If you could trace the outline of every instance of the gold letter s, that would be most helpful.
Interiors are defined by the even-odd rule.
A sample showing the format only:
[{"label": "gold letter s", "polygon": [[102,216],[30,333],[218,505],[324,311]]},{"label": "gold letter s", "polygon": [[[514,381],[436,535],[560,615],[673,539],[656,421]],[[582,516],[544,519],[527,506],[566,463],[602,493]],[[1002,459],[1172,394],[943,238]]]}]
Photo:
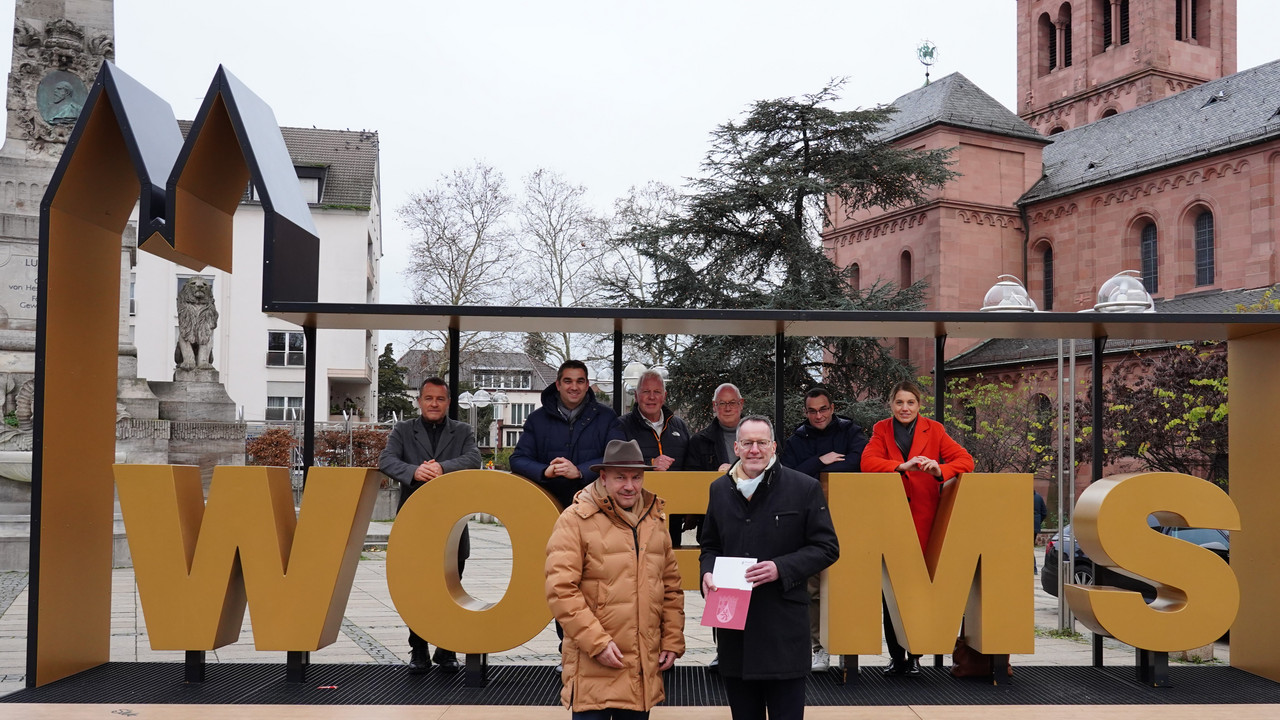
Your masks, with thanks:
[{"label": "gold letter s", "polygon": [[1239,514],[1230,498],[1217,486],[1195,477],[1179,473],[1150,472],[1104,478],[1088,487],[1077,502],[1074,526],[1079,545],[1095,563],[1153,584],[1157,592],[1156,600],[1148,607],[1139,593],[1111,587],[1066,586],[1067,601],[1080,620],[1094,632],[1110,636],[1138,648],[1154,651],[1176,651],[1202,646],[1217,639],[1230,628],[1239,606],[1239,588],[1234,572],[1211,551],[1149,529],[1147,515],[1154,514],[1163,526],[1240,530]]}]

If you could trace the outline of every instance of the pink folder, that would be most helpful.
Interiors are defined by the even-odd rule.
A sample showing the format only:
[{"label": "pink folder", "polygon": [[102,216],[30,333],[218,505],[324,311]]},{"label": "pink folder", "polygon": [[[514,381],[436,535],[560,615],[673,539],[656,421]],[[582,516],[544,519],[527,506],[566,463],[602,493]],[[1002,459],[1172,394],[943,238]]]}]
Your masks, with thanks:
[{"label": "pink folder", "polygon": [[719,588],[717,590],[709,592],[706,597],[705,607],[702,616],[701,625],[706,626],[737,630],[744,630],[751,596],[751,590]]}]

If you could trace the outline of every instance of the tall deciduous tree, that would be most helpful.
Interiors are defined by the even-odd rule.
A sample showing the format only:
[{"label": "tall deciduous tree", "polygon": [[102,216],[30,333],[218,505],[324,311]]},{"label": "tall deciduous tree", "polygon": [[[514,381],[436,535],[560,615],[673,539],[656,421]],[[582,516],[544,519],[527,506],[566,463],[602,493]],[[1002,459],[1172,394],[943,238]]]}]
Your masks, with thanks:
[{"label": "tall deciduous tree", "polygon": [[[478,161],[470,167],[458,169],[439,178],[432,187],[412,195],[397,211],[398,218],[416,236],[404,274],[411,285],[414,303],[439,305],[477,305],[512,304],[508,275],[516,261],[511,252],[513,233],[511,224],[516,205],[500,172]],[[475,351],[495,349],[492,337],[476,333],[464,333],[460,339],[460,352],[464,355]],[[447,349],[448,335],[442,331],[430,333],[422,340],[435,347]]]},{"label": "tall deciduous tree", "polygon": [[383,353],[379,356],[378,369],[378,420],[383,421],[391,419],[393,411],[402,418],[416,416],[416,409],[412,397],[416,396],[416,390],[408,386],[405,378],[406,368],[399,366],[392,354],[393,344],[387,343]]},{"label": "tall deciduous tree", "polygon": [[[814,94],[755,102],[743,118],[717,127],[701,171],[671,217],[630,228],[620,239],[652,264],[654,278],[641,293],[621,281],[610,283],[612,300],[635,306],[820,309],[914,309],[922,306],[922,286],[898,288],[881,283],[860,292],[822,250],[819,234],[836,213],[875,207],[889,208],[914,204],[952,177],[947,151],[919,151],[895,146],[879,134],[894,110],[884,107],[862,110],[833,110],[841,82],[834,82]],[[845,404],[839,408],[866,422],[884,410],[855,400],[882,396],[892,382],[913,375],[907,363],[896,360],[876,339],[794,338],[787,341],[784,375],[795,408],[804,389],[823,377]],[[689,410],[697,423],[709,419],[711,394],[719,382],[732,381],[743,389],[750,410],[767,411],[773,407],[773,339],[694,337],[672,366],[671,399]]]},{"label": "tall deciduous tree", "polygon": [[[572,183],[550,170],[538,169],[525,179],[522,202],[517,210],[519,222],[519,243],[524,252],[523,266],[527,273],[525,288],[528,295],[524,301],[551,307],[577,307],[598,305],[602,297],[598,271],[607,249],[605,241],[605,222],[590,206],[586,198],[586,188]],[[586,360],[591,353],[585,346],[575,346],[575,337],[569,333],[543,333],[549,363],[555,364],[571,358]]]}]

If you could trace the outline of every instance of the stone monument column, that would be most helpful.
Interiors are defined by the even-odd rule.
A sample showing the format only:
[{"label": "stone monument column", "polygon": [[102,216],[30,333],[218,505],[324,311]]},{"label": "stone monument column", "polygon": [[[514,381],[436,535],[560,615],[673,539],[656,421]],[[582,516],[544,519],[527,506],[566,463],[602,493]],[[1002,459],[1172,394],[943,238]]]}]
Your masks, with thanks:
[{"label": "stone monument column", "polygon": [[[33,379],[35,367],[35,333],[40,203],[102,61],[114,58],[113,0],[16,0],[14,38],[6,98],[7,124],[5,141],[0,150],[0,387],[3,391],[5,413],[11,423],[30,410],[21,389]],[[0,503],[11,505],[0,509],[17,512],[30,496],[29,458],[23,463],[12,457],[0,462]],[[16,426],[0,425],[0,452],[19,453],[30,451],[30,416]]]}]

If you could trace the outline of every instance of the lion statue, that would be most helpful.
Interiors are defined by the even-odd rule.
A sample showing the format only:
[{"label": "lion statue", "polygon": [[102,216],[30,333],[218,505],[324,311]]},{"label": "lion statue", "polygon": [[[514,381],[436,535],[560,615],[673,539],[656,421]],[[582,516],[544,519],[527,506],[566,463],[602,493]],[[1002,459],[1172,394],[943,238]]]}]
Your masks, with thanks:
[{"label": "lion statue", "polygon": [[178,335],[174,359],[181,369],[212,368],[212,339],[219,317],[212,292],[212,284],[207,280],[197,276],[186,280],[177,295]]}]

